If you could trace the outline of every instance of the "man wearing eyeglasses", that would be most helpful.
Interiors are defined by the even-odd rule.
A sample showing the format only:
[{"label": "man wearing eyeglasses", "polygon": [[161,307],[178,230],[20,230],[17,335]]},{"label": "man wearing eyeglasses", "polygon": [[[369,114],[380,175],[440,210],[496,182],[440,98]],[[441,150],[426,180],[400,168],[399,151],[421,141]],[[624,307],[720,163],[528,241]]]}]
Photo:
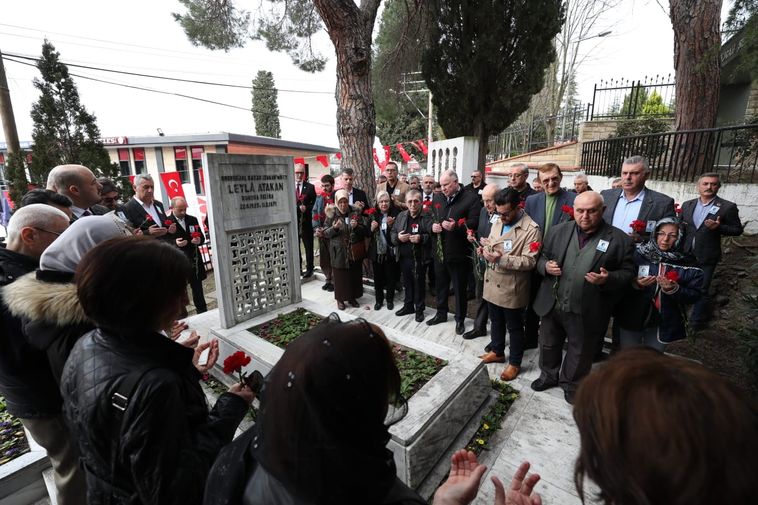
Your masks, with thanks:
[{"label": "man wearing eyeglasses", "polygon": [[478,197],[481,202],[482,199],[482,194],[484,190],[485,185],[483,176],[481,171],[474,171],[471,175],[471,183],[467,185],[462,188],[466,191],[472,192]]},{"label": "man wearing eyeglasses", "polygon": [[521,203],[524,202],[528,196],[537,193],[528,183],[529,171],[528,165],[522,163],[519,163],[511,165],[509,175],[509,185],[518,192]]},{"label": "man wearing eyeglasses", "polygon": [[405,202],[406,194],[411,189],[409,185],[398,178],[398,167],[395,162],[389,161],[385,168],[385,173],[387,177],[387,181],[377,185],[376,194],[382,191],[387,191],[394,205],[402,209],[407,209],[407,206]]}]

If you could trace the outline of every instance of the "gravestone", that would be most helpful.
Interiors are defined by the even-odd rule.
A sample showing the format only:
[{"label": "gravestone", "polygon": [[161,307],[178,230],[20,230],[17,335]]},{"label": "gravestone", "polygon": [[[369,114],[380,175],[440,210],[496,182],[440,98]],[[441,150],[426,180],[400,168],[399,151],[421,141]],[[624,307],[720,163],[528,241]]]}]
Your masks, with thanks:
[{"label": "gravestone", "polygon": [[219,312],[222,328],[228,328],[267,312],[301,301],[300,280],[298,226],[296,211],[294,171],[292,157],[276,156],[223,154],[208,153],[203,155],[206,172],[206,189],[213,258],[213,264],[218,296]]}]

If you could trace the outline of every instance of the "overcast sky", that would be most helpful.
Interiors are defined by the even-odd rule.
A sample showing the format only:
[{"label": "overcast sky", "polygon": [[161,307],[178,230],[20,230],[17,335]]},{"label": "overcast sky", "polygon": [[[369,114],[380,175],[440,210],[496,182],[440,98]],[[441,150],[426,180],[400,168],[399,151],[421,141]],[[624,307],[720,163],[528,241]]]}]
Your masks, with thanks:
[{"label": "overcast sky", "polygon": [[[4,3],[0,20],[0,49],[4,53],[39,56],[45,36],[56,46],[63,62],[142,73],[249,86],[257,70],[272,70],[278,88],[280,115],[296,119],[280,118],[283,139],[338,147],[335,125],[335,73],[333,49],[325,33],[319,36],[317,44],[330,57],[326,69],[317,75],[298,71],[285,54],[269,53],[260,41],[226,53],[192,46],[170,14],[182,9],[175,0],[133,0],[126,2],[95,0],[25,0]],[[197,133],[225,131],[242,134],[255,134],[249,90],[180,83],[70,67],[70,72],[103,80],[183,94],[236,106],[243,110],[77,78],[82,103],[96,116],[103,136],[127,136],[154,135],[159,127],[167,134]],[[582,52],[591,52],[578,71],[577,80],[582,102],[591,101],[593,85],[602,79],[615,78],[641,79],[647,76],[673,74],[673,34],[669,19],[655,0],[624,0],[621,7],[608,12],[597,33],[611,28],[611,36],[582,42]],[[32,84],[37,69],[6,60],[5,64],[20,140],[31,140],[32,122],[29,115],[31,105],[39,96]],[[249,8],[259,3],[250,0],[237,0],[237,6]],[[724,13],[731,1],[725,1]],[[5,136],[0,130],[0,142]]]}]

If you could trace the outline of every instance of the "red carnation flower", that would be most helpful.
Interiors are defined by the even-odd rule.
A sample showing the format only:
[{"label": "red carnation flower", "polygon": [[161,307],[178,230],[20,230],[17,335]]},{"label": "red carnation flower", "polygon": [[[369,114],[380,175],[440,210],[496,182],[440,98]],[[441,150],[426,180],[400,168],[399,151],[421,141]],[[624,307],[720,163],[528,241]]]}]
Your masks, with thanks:
[{"label": "red carnation flower", "polygon": [[164,221],[164,225],[167,227],[171,226],[173,223],[174,222],[169,219],[167,219]]},{"label": "red carnation flower", "polygon": [[524,209],[525,207],[525,202],[523,199],[519,204],[519,208]]},{"label": "red carnation flower", "polygon": [[672,270],[665,273],[665,277],[670,281],[674,282],[678,282],[680,278],[680,277],[677,271],[673,270]]},{"label": "red carnation flower", "polygon": [[460,226],[465,226],[466,224],[466,220],[465,218],[461,218],[457,221],[457,225]]},{"label": "red carnation flower", "polygon": [[563,205],[561,208],[562,212],[567,214],[572,218],[574,218],[574,210],[573,206],[567,205]]},{"label": "red carnation flower", "polygon": [[630,226],[632,230],[636,233],[640,233],[644,232],[646,228],[646,224],[644,221],[640,220],[635,220],[631,222]]},{"label": "red carnation flower", "polygon": [[147,214],[145,220],[148,221],[152,221],[153,219],[151,215]]},{"label": "red carnation flower", "polygon": [[427,208],[431,206],[432,204],[433,203],[429,200],[425,200],[422,205],[423,205],[424,208]]},{"label": "red carnation flower", "polygon": [[539,251],[541,244],[540,242],[534,241],[529,244],[529,251],[533,253]]},{"label": "red carnation flower", "polygon": [[680,216],[683,210],[680,204],[679,203],[675,203],[675,213]]},{"label": "red carnation flower", "polygon": [[474,235],[474,230],[472,229],[467,229],[467,235],[472,236]]},{"label": "red carnation flower", "polygon": [[374,214],[375,214],[376,210],[375,208],[371,207],[364,210],[364,214],[370,216]]},{"label": "red carnation flower", "polygon": [[191,234],[191,238],[194,239],[198,239],[202,237],[201,233],[199,232],[192,232]]},{"label": "red carnation flower", "polygon": [[251,357],[247,355],[242,351],[237,351],[225,359],[223,365],[223,370],[225,374],[231,374],[235,372],[241,372],[242,367],[248,365],[251,361]]},{"label": "red carnation flower", "polygon": [[443,206],[439,203],[435,203],[434,206],[435,209],[439,209]]}]

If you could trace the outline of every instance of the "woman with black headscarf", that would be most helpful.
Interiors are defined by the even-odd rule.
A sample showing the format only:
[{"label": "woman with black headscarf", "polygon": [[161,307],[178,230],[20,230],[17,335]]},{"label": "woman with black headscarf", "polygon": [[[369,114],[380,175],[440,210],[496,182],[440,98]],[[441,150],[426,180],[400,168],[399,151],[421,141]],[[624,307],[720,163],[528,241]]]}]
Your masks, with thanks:
[{"label": "woman with black headscarf", "polygon": [[635,253],[635,261],[638,267],[638,274],[620,305],[619,319],[621,348],[643,345],[663,351],[666,344],[685,338],[687,334],[686,306],[695,302],[701,295],[703,271],[693,265],[695,259],[681,250],[684,240],[684,227],[677,218],[665,218],[657,222],[649,241],[638,244]]}]

